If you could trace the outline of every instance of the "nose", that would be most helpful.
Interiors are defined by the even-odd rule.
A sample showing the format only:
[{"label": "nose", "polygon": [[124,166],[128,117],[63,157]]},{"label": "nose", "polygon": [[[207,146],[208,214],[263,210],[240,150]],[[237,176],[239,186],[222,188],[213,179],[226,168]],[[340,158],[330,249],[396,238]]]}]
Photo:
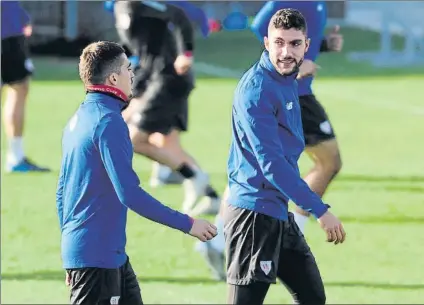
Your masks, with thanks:
[{"label": "nose", "polygon": [[288,57],[286,56],[290,55],[290,53],[289,46],[285,45],[286,46],[283,46],[281,50],[281,55],[284,57]]}]

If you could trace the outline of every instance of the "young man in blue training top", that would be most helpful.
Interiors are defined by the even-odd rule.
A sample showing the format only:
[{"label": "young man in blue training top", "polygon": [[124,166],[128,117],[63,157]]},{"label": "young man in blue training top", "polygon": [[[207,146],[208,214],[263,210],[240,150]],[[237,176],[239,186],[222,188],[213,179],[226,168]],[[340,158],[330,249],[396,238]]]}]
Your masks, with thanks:
[{"label": "young man in blue training top", "polygon": [[[327,9],[325,1],[269,1],[260,10],[252,23],[251,28],[259,40],[263,43],[266,35],[269,22],[275,12],[283,8],[293,8],[299,10],[305,18],[309,27],[308,36],[311,40],[305,59],[300,67],[298,83],[299,98],[301,110],[303,130],[306,145],[305,151],[314,163],[313,167],[304,178],[313,191],[322,197],[331,182],[340,171],[342,162],[338,145],[333,127],[325,110],[316,98],[312,89],[312,85],[318,66],[315,62],[321,52],[340,51],[342,47],[342,36],[338,33],[339,27],[335,27],[331,33],[325,38],[324,34],[327,18]],[[297,224],[303,233],[310,214],[297,206],[294,214]]]},{"label": "young man in blue training top", "polygon": [[205,220],[194,220],[188,216],[164,206],[141,188],[139,179],[132,167],[133,150],[127,125],[123,119],[121,112],[128,104],[134,75],[124,49],[118,44],[111,42],[97,42],[91,44],[84,49],[80,58],[79,73],[87,91],[85,99],[64,129],[62,143],[62,160],[57,192],[57,209],[61,233],[61,247],[63,266],[66,271],[66,281],[70,288],[70,299],[72,304],[118,304],[143,304],[139,286],[125,249],[127,213],[128,208],[140,215],[154,221],[196,237],[203,242],[216,236],[216,228]]},{"label": "young man in blue training top", "polygon": [[250,68],[242,77],[236,89],[232,109],[232,139],[228,162],[229,197],[224,208],[224,221],[227,262],[228,304],[263,304],[270,284],[276,282],[277,276],[288,288],[297,304],[325,304],[326,297],[324,287],[316,261],[308,245],[293,218],[293,214],[288,212],[288,201],[292,200],[298,206],[315,216],[327,235],[327,242],[342,243],[346,237],[342,224],[328,209],[319,196],[310,189],[299,173],[298,160],[305,147],[296,78],[310,44],[307,34],[307,23],[299,11],[291,9],[283,9],[276,12],[269,23],[268,32],[264,40],[265,49],[259,61]]},{"label": "young man in blue training top", "polygon": [[[322,197],[329,182],[340,168],[340,156],[337,143],[332,129],[325,128],[328,118],[323,108],[313,95],[311,85],[318,66],[314,62],[318,56],[318,52],[340,51],[343,43],[343,38],[338,32],[337,26],[327,37],[323,37],[326,23],[326,4],[322,1],[268,1],[257,14],[250,28],[263,44],[264,38],[267,34],[269,22],[275,12],[283,8],[294,8],[300,11],[306,20],[309,28],[308,33],[310,40],[310,45],[303,61],[298,75],[299,97],[301,109],[302,122],[306,145],[306,150],[311,156],[316,165],[304,179],[312,190]],[[213,278],[221,279],[225,278],[224,269],[224,240],[221,233],[223,229],[222,210],[216,217],[215,224],[218,229],[218,236],[209,242],[197,244],[197,249],[205,258],[213,274]],[[309,213],[296,206],[294,214],[295,220],[303,234]],[[229,193],[227,187],[222,199],[224,205]]]}]

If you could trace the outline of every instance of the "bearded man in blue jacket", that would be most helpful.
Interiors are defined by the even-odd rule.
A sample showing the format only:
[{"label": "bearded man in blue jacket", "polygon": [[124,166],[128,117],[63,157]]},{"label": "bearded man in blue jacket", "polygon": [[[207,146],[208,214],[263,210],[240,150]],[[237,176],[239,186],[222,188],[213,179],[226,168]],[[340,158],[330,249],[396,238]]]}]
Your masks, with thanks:
[{"label": "bearded man in blue jacket", "polygon": [[224,221],[227,262],[228,304],[263,304],[270,285],[278,278],[283,282],[292,294],[296,304],[325,304],[326,299],[324,287],[316,261],[303,235],[294,220],[293,214],[288,211],[288,203],[291,199],[295,204],[315,217],[327,234],[327,241],[337,244],[344,241],[345,233],[341,222],[329,211],[329,207],[306,183],[301,177],[298,166],[298,160],[305,147],[300,109],[297,76],[310,44],[306,19],[297,9],[280,9],[273,15],[268,25],[267,34],[264,38],[265,49],[259,61],[252,66],[242,77],[235,91],[232,110],[232,138],[228,162],[229,197],[224,208]]}]

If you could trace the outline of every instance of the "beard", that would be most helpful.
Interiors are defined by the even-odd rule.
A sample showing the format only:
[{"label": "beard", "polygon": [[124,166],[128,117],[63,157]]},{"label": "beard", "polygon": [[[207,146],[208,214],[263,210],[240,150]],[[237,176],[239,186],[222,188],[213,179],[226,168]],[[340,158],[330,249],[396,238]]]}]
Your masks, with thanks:
[{"label": "beard", "polygon": [[[282,60],[277,59],[277,64],[276,62],[275,66],[277,70],[281,75],[288,76],[292,75],[298,72],[300,67],[304,60],[304,57],[302,57],[298,62],[295,58],[289,57],[291,58],[285,58]],[[292,63],[294,63],[294,66],[291,71],[281,71],[281,70],[278,65],[279,63],[283,63],[287,62],[289,61]]]}]

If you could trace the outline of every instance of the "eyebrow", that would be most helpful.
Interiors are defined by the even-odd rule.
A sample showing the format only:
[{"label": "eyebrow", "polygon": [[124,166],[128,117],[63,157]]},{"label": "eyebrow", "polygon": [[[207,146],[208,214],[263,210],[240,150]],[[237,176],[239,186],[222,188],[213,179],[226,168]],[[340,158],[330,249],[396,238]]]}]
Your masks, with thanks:
[{"label": "eyebrow", "polygon": [[[303,41],[303,39],[298,38],[296,39],[288,40],[287,42],[290,43],[296,42]],[[281,37],[278,37],[274,39],[276,40],[280,40],[286,42],[282,37],[281,39]]]},{"label": "eyebrow", "polygon": [[127,68],[130,68],[131,64],[131,62],[129,62],[127,66]]}]

